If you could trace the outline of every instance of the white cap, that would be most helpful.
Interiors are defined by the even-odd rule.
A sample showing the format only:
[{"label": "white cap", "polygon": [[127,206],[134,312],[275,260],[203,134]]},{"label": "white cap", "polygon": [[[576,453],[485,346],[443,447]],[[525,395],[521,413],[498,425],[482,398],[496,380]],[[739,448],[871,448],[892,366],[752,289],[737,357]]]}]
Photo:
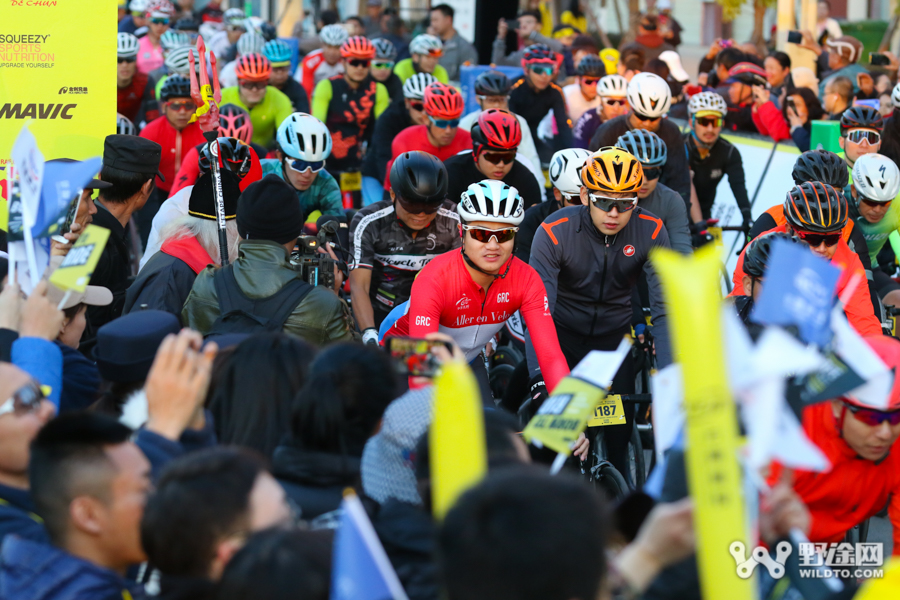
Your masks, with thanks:
[{"label": "white cap", "polygon": [[[81,303],[92,306],[106,306],[112,303],[113,299],[112,291],[105,287],[88,285],[84,292],[73,291],[60,309],[67,309],[75,306]],[[53,304],[57,305],[66,297],[66,293],[52,284],[48,286],[47,297]]]},{"label": "white cap", "polygon": [[[687,83],[690,79],[689,75],[683,67],[680,56],[676,51],[668,50],[661,53],[659,57],[669,68],[671,76],[679,83]],[[657,3],[657,7],[659,7],[659,3]]]}]

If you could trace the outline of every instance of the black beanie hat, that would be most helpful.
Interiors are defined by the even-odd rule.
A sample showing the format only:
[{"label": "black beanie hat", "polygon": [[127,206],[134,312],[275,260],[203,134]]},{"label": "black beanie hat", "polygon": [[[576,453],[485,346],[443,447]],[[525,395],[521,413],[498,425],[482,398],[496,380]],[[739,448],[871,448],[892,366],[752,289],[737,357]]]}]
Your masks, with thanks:
[{"label": "black beanie hat", "polygon": [[283,244],[295,239],[301,235],[304,222],[304,217],[297,194],[286,182],[276,175],[271,174],[249,185],[240,196],[237,208],[237,225],[240,236],[245,239],[259,239],[268,240]]},{"label": "black beanie hat", "polygon": [[[210,173],[202,173],[191,191],[189,202],[189,215],[203,219],[212,220],[217,220],[213,179]],[[220,171],[222,182],[222,187],[225,217],[226,220],[235,219],[238,202],[241,192],[237,176],[226,168]]]}]

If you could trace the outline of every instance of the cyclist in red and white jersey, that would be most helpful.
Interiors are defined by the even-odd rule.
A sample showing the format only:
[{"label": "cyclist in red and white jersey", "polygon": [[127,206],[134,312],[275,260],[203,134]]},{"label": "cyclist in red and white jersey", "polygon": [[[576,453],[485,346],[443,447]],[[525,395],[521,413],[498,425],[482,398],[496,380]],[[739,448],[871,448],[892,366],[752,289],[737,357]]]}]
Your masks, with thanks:
[{"label": "cyclist in red and white jersey", "polygon": [[548,389],[552,390],[570,371],[559,345],[543,284],[535,269],[512,255],[515,234],[524,216],[524,204],[517,190],[500,181],[486,180],[468,186],[457,208],[461,219],[460,232],[464,240],[461,250],[447,252],[435,258],[423,268],[413,285],[407,311],[386,331],[385,336],[408,336],[419,338],[436,331],[450,335],[462,349],[484,387],[487,375],[480,353],[483,348],[518,309],[533,338],[541,341],[536,346],[538,362]]},{"label": "cyclist in red and white jersey", "polygon": [[305,88],[308,98],[312,99],[315,86],[321,81],[343,73],[344,69],[340,47],[350,38],[347,30],[337,23],[323,27],[319,34],[323,48],[312,51],[305,56],[294,74],[294,78]]}]

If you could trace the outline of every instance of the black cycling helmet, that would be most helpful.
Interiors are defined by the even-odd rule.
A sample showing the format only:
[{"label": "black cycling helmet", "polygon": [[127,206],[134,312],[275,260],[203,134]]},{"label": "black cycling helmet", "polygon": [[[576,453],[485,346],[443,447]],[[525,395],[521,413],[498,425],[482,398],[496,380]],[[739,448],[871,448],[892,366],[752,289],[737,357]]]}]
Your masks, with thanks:
[{"label": "black cycling helmet", "polygon": [[476,95],[487,96],[508,96],[511,85],[509,78],[501,72],[489,70],[481,73],[476,79],[474,85]]},{"label": "black cycling helmet", "polygon": [[163,102],[167,101],[171,98],[191,98],[191,84],[187,77],[180,75],[170,75],[164,82],[161,88],[159,98]]},{"label": "black cycling helmet", "polygon": [[277,38],[277,31],[274,25],[266,21],[260,25],[259,30],[260,33],[267,42],[273,40]]},{"label": "black cycling helmet", "polygon": [[848,216],[848,204],[842,192],[827,184],[816,182],[806,182],[794,187],[788,194],[784,204],[784,213],[787,223],[795,230],[816,233],[829,233],[841,231],[846,224]]},{"label": "black cycling helmet", "polygon": [[846,162],[835,153],[822,149],[804,151],[797,160],[792,171],[792,177],[796,185],[811,181],[816,181],[830,185],[838,189],[843,189],[849,184],[849,173]]},{"label": "black cycling helmet", "polygon": [[841,117],[840,126],[841,137],[846,136],[848,131],[852,129],[862,128],[874,130],[880,132],[883,130],[883,118],[879,111],[871,107],[862,105],[854,105],[844,111]]},{"label": "black cycling helmet", "polygon": [[420,151],[411,151],[399,155],[395,160],[391,168],[390,177],[391,188],[396,195],[409,202],[433,204],[439,204],[445,200],[448,192],[448,175],[443,163],[436,157],[426,152]]},{"label": "black cycling helmet", "polygon": [[[218,141],[224,164],[228,166],[231,171],[241,179],[248,173],[251,167],[251,159],[250,146],[238,139],[229,137],[219,137]],[[201,144],[199,147],[199,166],[202,173],[210,173],[210,157],[208,144]]]},{"label": "black cycling helmet", "polygon": [[793,243],[799,243],[794,237],[784,232],[772,232],[759,236],[751,241],[745,251],[743,265],[743,273],[750,277],[759,279],[764,276],[771,253],[772,242],[777,239],[781,239]]},{"label": "black cycling helmet", "polygon": [[606,71],[605,65],[599,56],[592,55],[584,56],[576,69],[576,75],[581,76],[601,78],[607,74]]}]

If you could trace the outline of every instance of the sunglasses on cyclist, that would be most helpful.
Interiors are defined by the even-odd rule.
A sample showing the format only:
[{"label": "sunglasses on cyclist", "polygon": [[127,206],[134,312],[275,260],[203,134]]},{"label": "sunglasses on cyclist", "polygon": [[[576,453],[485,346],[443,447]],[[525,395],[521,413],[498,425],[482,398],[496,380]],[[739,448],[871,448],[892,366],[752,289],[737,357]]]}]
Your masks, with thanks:
[{"label": "sunglasses on cyclist", "polygon": [[551,75],[554,71],[554,67],[549,65],[533,64],[535,65],[529,65],[529,70],[538,75]]},{"label": "sunglasses on cyclist", "polygon": [[293,170],[299,173],[303,173],[310,169],[313,173],[317,173],[324,168],[324,161],[315,161],[311,162],[299,159],[296,159],[288,162],[289,167]]},{"label": "sunglasses on cyclist", "polygon": [[475,226],[463,225],[463,230],[469,232],[470,237],[481,243],[489,243],[491,239],[495,239],[500,244],[513,240],[519,228],[515,227],[498,229],[491,229]]},{"label": "sunglasses on cyclist", "polygon": [[159,25],[168,25],[171,21],[167,18],[151,18],[151,23]]},{"label": "sunglasses on cyclist", "polygon": [[186,101],[168,101],[168,107],[173,110],[178,111],[185,111],[192,112],[196,110],[196,106],[194,102],[188,100]]},{"label": "sunglasses on cyclist", "polygon": [[661,168],[657,167],[652,168],[643,168],[644,180],[651,180],[659,178],[661,174]]},{"label": "sunglasses on cyclist", "polygon": [[263,90],[268,86],[268,82],[240,82],[240,86],[245,89],[250,90]]},{"label": "sunglasses on cyclist", "polygon": [[489,101],[493,101],[499,104],[503,104],[509,101],[509,95],[499,96],[476,95],[477,100],[483,103]]},{"label": "sunglasses on cyclist", "polygon": [[865,140],[869,145],[873,145],[879,143],[881,139],[881,134],[876,131],[861,129],[857,129],[849,132],[846,137],[848,141],[859,144]]},{"label": "sunglasses on cyclist", "polygon": [[226,25],[226,30],[231,32],[238,31],[246,31],[244,27],[240,25],[228,25],[227,27]]},{"label": "sunglasses on cyclist", "polygon": [[396,197],[399,203],[406,212],[414,215],[425,214],[429,215],[437,213],[437,212],[440,207],[441,203],[432,203],[414,202],[408,201],[397,195]]},{"label": "sunglasses on cyclist", "polygon": [[634,209],[637,204],[637,197],[625,198],[612,198],[590,194],[589,192],[589,199],[595,207],[604,212],[609,212],[614,206],[620,214]]},{"label": "sunglasses on cyclist", "polygon": [[421,101],[411,101],[410,104],[410,108],[417,111],[423,111],[424,109],[424,103]]},{"label": "sunglasses on cyclist", "polygon": [[392,69],[394,66],[394,62],[388,61],[378,61],[372,63],[372,68],[377,69]]},{"label": "sunglasses on cyclist", "polygon": [[900,410],[892,411],[883,411],[860,407],[844,401],[844,405],[854,416],[859,421],[869,426],[877,426],[886,421],[892,426],[900,424]]},{"label": "sunglasses on cyclist", "polygon": [[350,59],[347,61],[350,66],[364,68],[368,68],[372,62],[367,59]]},{"label": "sunglasses on cyclist", "polygon": [[859,198],[860,202],[871,208],[890,207],[892,200],[887,200],[889,201],[883,202],[877,201],[866,198]]},{"label": "sunglasses on cyclist", "polygon": [[696,117],[695,120],[698,125],[705,127],[722,127],[723,123],[723,118],[721,117],[703,116],[705,117]]},{"label": "sunglasses on cyclist", "polygon": [[128,63],[132,63],[136,62],[136,57],[132,57],[128,58],[119,57],[117,61],[119,63],[117,64]]},{"label": "sunglasses on cyclist", "polygon": [[836,246],[841,238],[841,233],[839,232],[826,234],[818,234],[799,231],[795,231],[796,237],[813,248],[819,247],[823,243],[828,247]]},{"label": "sunglasses on cyclist", "polygon": [[516,152],[507,152],[503,153],[485,152],[482,155],[485,160],[494,165],[503,164],[512,164],[515,160]]},{"label": "sunglasses on cyclist", "polygon": [[646,122],[653,122],[657,121],[661,119],[661,117],[651,117],[645,116],[637,112],[633,112],[633,114],[639,121]]},{"label": "sunglasses on cyclist", "polygon": [[443,53],[442,49],[438,48],[432,48],[427,51],[427,54],[433,57],[442,57]]},{"label": "sunglasses on cyclist", "polygon": [[627,104],[625,99],[606,98],[602,100],[606,106],[618,106]]},{"label": "sunglasses on cyclist", "polygon": [[22,415],[32,412],[36,412],[40,407],[41,402],[45,396],[39,385],[35,381],[31,380],[13,393],[11,397],[4,401],[0,406],[0,415],[2,415],[13,412],[17,415]]},{"label": "sunglasses on cyclist", "polygon": [[582,81],[583,84],[590,85],[596,85],[599,80],[599,78],[593,77],[582,77],[581,81]]},{"label": "sunglasses on cyclist", "polygon": [[441,129],[451,128],[455,128],[459,126],[460,119],[451,119],[447,120],[443,119],[436,119],[429,116],[429,118],[432,124]]}]

